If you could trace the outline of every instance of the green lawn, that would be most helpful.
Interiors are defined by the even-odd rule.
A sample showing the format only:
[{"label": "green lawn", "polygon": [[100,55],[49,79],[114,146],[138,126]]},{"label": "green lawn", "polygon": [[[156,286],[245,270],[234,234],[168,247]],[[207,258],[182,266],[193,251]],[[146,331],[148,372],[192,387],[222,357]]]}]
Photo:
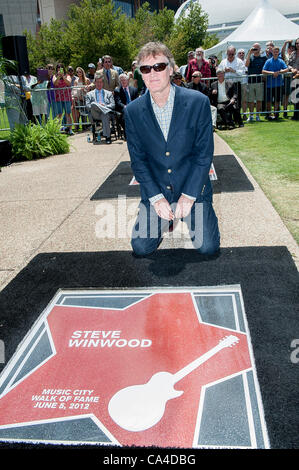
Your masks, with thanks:
[{"label": "green lawn", "polygon": [[299,122],[285,119],[280,119],[279,121],[271,122],[262,120],[260,123],[254,122],[245,124],[244,128],[239,128],[229,131],[217,131],[218,135],[223,138],[243,162],[262,189],[275,208],[293,236],[298,244],[299,238],[299,145]]}]

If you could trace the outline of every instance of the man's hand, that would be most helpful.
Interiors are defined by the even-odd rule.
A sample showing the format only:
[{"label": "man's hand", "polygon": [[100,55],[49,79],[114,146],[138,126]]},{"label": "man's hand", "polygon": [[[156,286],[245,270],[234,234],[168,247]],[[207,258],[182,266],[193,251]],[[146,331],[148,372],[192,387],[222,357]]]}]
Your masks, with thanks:
[{"label": "man's hand", "polygon": [[183,218],[188,216],[195,201],[183,195],[181,195],[178,201],[175,212],[175,217],[178,218]]},{"label": "man's hand", "polygon": [[174,220],[174,215],[170,205],[166,199],[167,198],[162,198],[153,204],[156,212],[159,217],[171,221],[169,220]]}]

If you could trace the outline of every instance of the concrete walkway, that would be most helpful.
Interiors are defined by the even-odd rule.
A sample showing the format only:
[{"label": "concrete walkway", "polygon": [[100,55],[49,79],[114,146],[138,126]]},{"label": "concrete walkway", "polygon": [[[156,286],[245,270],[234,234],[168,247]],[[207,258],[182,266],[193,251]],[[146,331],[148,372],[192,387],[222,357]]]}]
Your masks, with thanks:
[{"label": "concrete walkway", "polygon": [[[103,144],[95,146],[86,142],[86,133],[71,137],[72,148],[69,154],[50,157],[42,160],[17,163],[1,169],[0,178],[0,222],[1,228],[0,251],[0,289],[4,288],[33,257],[42,252],[69,252],[123,250],[131,250],[130,241],[130,228],[136,217],[138,200],[125,200],[90,201],[91,196],[121,161],[129,161],[126,142],[114,140],[111,146]],[[222,193],[214,195],[214,206],[219,219],[222,247],[269,246],[286,246],[293,257],[295,262],[299,267],[299,251],[298,246],[273,207],[240,160],[236,157],[255,188],[254,192]],[[184,231],[179,225],[173,233],[163,241],[161,248],[172,247],[192,247],[188,238],[183,236]],[[215,133],[215,155],[234,154],[229,146]],[[104,221],[107,216],[114,218],[115,237],[111,232],[109,238],[102,238]],[[126,212],[126,216],[119,216],[118,203]]]}]

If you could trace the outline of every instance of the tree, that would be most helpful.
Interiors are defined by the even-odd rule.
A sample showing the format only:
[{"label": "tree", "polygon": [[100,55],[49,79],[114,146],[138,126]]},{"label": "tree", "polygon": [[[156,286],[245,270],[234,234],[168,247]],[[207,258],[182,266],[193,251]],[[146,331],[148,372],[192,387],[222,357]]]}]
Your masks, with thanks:
[{"label": "tree", "polygon": [[117,65],[126,66],[131,62],[131,46],[128,33],[128,18],[119,9],[115,10],[113,3],[109,0],[82,0],[80,5],[71,4],[67,17],[63,22],[52,19],[50,23],[42,25],[36,38],[29,32],[25,32],[26,36],[31,69],[33,71],[39,66],[44,65],[50,61],[56,62],[60,61],[67,65],[87,67],[90,62],[96,63],[100,57],[106,54],[111,55]]},{"label": "tree", "polygon": [[178,64],[186,63],[187,51],[204,43],[207,37],[207,16],[199,6],[191,4],[188,18],[181,18],[175,23],[174,18],[174,12],[165,8],[159,11],[151,12],[149,3],[145,2],[137,11],[135,18],[129,18],[119,9],[115,9],[114,3],[110,0],[81,0],[79,5],[71,4],[66,19],[62,21],[52,19],[49,24],[43,24],[36,38],[30,32],[26,33],[31,72],[36,74],[36,68],[43,66],[50,62],[56,63],[61,61],[64,65],[81,66],[86,69],[89,62],[97,63],[99,57],[108,54],[112,56],[115,64],[120,66],[125,70],[129,70],[132,62],[141,47],[149,41],[158,41],[166,43],[172,51]]},{"label": "tree", "polygon": [[186,16],[182,16],[177,20],[175,24],[168,42],[168,45],[172,51],[177,64],[182,65],[186,63],[187,55],[188,51],[194,50],[198,47],[204,47],[205,42],[209,37],[210,44],[214,40],[210,38],[207,32],[208,22],[208,15],[202,9],[201,5],[190,3],[189,14]]},{"label": "tree", "polygon": [[61,61],[66,65],[68,65],[70,58],[70,52],[67,44],[67,40],[65,32],[65,22],[51,19],[50,23],[42,25],[38,34],[35,38],[31,32],[25,31],[26,38],[31,72],[36,74],[36,68],[44,66],[48,63]]},{"label": "tree", "polygon": [[127,27],[128,20],[125,14],[122,14],[120,9],[115,10],[112,2],[105,0],[82,0],[79,6],[75,4],[71,5],[66,23],[66,36],[71,55],[71,63],[75,65],[81,64],[85,68],[89,62],[97,62],[98,58],[106,54],[111,55],[117,65],[124,67],[130,62],[130,45],[128,40]]}]

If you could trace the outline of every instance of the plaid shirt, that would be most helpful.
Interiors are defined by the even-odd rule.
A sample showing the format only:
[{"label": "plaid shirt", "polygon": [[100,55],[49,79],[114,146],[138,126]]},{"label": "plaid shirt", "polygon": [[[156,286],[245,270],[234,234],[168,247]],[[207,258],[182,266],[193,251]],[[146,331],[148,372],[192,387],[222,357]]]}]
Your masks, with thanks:
[{"label": "plaid shirt", "polygon": [[165,140],[167,140],[170,124],[172,116],[173,108],[174,104],[175,92],[174,86],[170,86],[170,90],[168,99],[166,103],[163,107],[159,107],[154,101],[151,95],[150,94],[153,110],[162,132],[164,136]]},{"label": "plaid shirt", "polygon": [[204,60],[203,61],[201,68],[198,70],[201,72],[202,76],[202,78],[207,78],[211,77],[211,71],[210,66],[208,61]]}]

